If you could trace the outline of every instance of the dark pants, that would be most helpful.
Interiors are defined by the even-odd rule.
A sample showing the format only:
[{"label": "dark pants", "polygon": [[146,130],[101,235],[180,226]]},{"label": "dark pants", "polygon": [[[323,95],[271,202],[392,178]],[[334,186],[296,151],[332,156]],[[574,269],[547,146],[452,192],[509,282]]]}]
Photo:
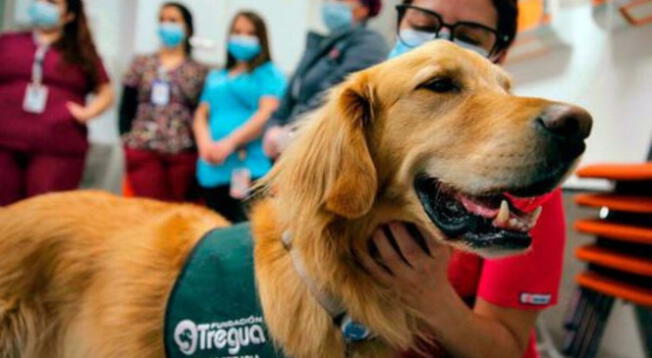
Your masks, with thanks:
[{"label": "dark pants", "polygon": [[227,185],[214,188],[202,188],[204,198],[207,206],[221,215],[232,223],[237,223],[247,221],[246,206],[244,202],[240,200],[232,198],[230,195],[230,186]]},{"label": "dark pants", "polygon": [[33,153],[17,152],[4,148],[0,148],[0,206],[5,206],[26,198],[50,192],[73,190],[78,188],[83,174],[85,163],[85,155],[60,155],[44,153]]},{"label": "dark pants", "polygon": [[193,151],[182,152],[177,154],[164,154],[152,151],[125,148],[127,172],[128,180],[136,196],[168,201],[182,202],[187,200],[192,187],[195,182],[194,178],[196,168],[197,154]]}]

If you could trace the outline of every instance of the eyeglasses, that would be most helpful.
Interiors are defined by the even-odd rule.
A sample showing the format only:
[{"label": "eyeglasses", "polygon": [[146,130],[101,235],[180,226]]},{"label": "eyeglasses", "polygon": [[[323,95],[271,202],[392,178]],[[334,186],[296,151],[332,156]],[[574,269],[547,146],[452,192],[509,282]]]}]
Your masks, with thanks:
[{"label": "eyeglasses", "polygon": [[398,12],[398,36],[400,41],[407,46],[412,47],[416,47],[422,44],[424,39],[411,36],[402,35],[402,26],[404,19],[408,27],[426,36],[428,41],[440,38],[440,33],[443,28],[449,29],[448,40],[455,42],[462,42],[479,47],[487,51],[489,58],[493,58],[503,49],[505,44],[509,42],[509,36],[499,34],[497,30],[481,24],[473,22],[457,22],[453,24],[448,24],[443,21],[443,17],[439,13],[426,9],[410,5],[398,5],[396,8]]}]

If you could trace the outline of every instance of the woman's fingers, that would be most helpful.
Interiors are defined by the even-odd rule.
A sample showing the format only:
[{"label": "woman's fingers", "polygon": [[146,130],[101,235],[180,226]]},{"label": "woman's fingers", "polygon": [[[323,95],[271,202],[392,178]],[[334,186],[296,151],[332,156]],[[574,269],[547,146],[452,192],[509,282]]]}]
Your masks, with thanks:
[{"label": "woman's fingers", "polygon": [[370,250],[364,250],[356,252],[355,257],[358,262],[366,272],[383,285],[388,286],[392,286],[393,282],[393,277],[388,268],[384,267],[373,258]]},{"label": "woman's fingers", "polygon": [[67,108],[72,116],[79,122],[84,124],[87,120],[85,113],[85,108],[78,104],[73,102],[67,102],[66,104]]},{"label": "woman's fingers", "polygon": [[389,227],[393,235],[401,255],[403,256],[408,265],[412,267],[419,266],[422,261],[430,259],[428,253],[416,242],[421,238],[417,237],[414,237],[414,233],[409,232],[404,223],[391,223]]},{"label": "woman's fingers", "polygon": [[376,258],[380,263],[386,267],[396,276],[404,276],[408,274],[411,268],[401,255],[399,251],[393,247],[388,236],[384,230],[380,229],[375,232],[373,238],[373,242],[378,250],[378,258]]},{"label": "woman's fingers", "polygon": [[446,276],[448,261],[450,254],[448,246],[440,243],[434,238],[416,226],[409,228],[403,223],[393,223],[383,227],[380,227],[375,231],[366,251],[357,254],[360,264],[368,273],[382,284],[407,290],[421,290],[422,286],[440,276]]},{"label": "woman's fingers", "polygon": [[417,228],[430,254],[430,256],[435,257],[441,253],[442,249],[449,251],[449,247],[440,241],[439,241],[434,237],[424,230],[420,228]]}]

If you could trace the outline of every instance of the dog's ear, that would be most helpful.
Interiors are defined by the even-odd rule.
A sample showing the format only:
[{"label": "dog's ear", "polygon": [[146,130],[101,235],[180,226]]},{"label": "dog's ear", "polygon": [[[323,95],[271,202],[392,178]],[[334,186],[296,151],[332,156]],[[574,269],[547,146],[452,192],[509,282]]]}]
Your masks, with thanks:
[{"label": "dog's ear", "polygon": [[327,210],[344,217],[351,219],[359,217],[368,212],[372,206],[375,198],[378,186],[376,169],[369,150],[367,134],[373,124],[374,117],[378,110],[374,90],[366,79],[366,73],[360,73],[351,79],[339,92],[335,103],[337,116],[336,123],[338,133],[337,144],[332,146],[334,153],[323,153],[330,155],[334,177],[329,182],[324,193],[324,201]]}]

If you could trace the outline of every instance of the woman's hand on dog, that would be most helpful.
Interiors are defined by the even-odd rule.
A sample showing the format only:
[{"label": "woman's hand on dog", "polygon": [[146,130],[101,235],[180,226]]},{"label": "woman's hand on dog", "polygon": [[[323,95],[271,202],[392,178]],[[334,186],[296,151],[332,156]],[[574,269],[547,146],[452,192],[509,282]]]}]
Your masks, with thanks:
[{"label": "woman's hand on dog", "polygon": [[357,253],[360,263],[371,276],[383,285],[392,288],[394,292],[399,292],[404,302],[427,317],[439,306],[438,302],[449,297],[454,291],[448,280],[447,274],[449,261],[451,254],[451,248],[438,242],[431,236],[410,224],[392,223],[376,230],[369,244],[369,250]]}]

